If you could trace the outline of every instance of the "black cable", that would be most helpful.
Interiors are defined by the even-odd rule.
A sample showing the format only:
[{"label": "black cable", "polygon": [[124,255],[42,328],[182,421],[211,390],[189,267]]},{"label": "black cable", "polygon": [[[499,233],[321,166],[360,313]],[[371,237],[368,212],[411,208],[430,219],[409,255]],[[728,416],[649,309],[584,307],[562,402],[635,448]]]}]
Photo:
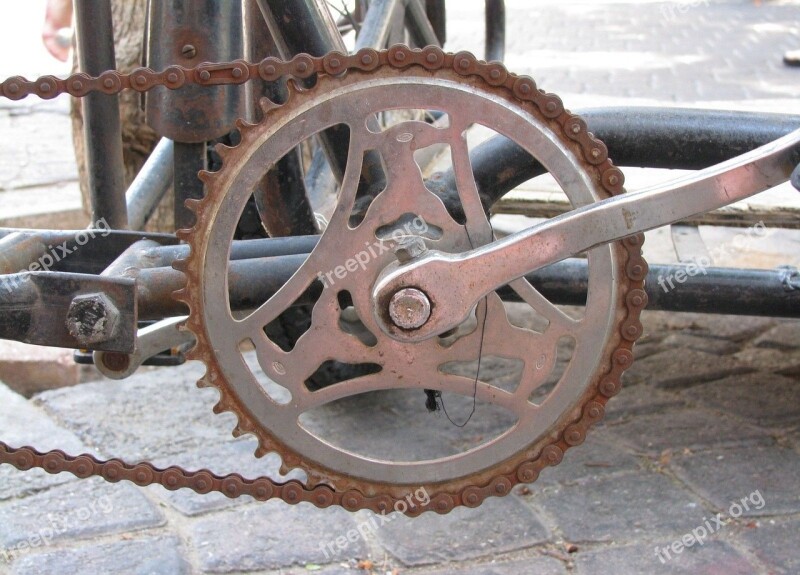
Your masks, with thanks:
[{"label": "black cable", "polygon": [[[426,408],[432,412],[437,411],[440,407],[451,424],[459,428],[465,427],[471,419],[476,410],[476,399],[482,361],[486,324],[488,316],[488,295],[483,298],[484,310],[484,315],[482,323],[476,373],[474,383],[472,408],[465,421],[461,424],[456,423],[448,414],[441,391],[435,390],[424,390],[427,396],[426,403]],[[474,244],[468,230],[465,225],[465,228],[470,245],[474,250]],[[490,221],[488,221],[491,231],[491,237],[494,238],[494,231]]]}]

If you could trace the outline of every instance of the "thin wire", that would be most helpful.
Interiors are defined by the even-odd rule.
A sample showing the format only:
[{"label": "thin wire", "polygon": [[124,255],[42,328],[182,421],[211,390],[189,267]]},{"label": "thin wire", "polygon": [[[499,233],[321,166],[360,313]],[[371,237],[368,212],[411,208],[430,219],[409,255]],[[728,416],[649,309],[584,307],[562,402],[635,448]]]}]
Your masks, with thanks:
[{"label": "thin wire", "polygon": [[[483,298],[484,307],[477,364],[477,368],[474,383],[472,408],[465,421],[460,424],[455,422],[450,416],[447,411],[444,400],[440,391],[435,391],[434,396],[441,406],[443,412],[451,424],[459,428],[464,428],[470,421],[476,410],[476,402],[477,392],[482,362],[486,324],[488,316],[488,295]],[[467,228],[465,225],[465,228],[470,245],[474,250],[474,244]],[[489,221],[492,237],[494,237],[494,231],[490,221]]]}]

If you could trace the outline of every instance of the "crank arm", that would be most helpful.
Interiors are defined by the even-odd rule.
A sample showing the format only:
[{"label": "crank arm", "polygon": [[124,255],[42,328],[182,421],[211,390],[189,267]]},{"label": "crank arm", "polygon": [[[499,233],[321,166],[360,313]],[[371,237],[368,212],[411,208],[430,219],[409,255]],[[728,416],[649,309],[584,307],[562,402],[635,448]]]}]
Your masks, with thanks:
[{"label": "crank arm", "polygon": [[94,351],[93,356],[94,364],[102,374],[112,379],[124,379],[133,374],[145,361],[158,354],[171,348],[193,341],[194,337],[191,332],[180,330],[178,326],[186,320],[188,316],[180,316],[166,319],[155,323],[139,330],[136,338],[134,354],[125,354],[114,352]]},{"label": "crank arm", "polygon": [[[766,190],[787,180],[800,161],[800,129],[779,139],[735,158],[686,177],[637,192],[606,199],[572,211],[484,246],[457,255],[431,251],[403,266],[389,267],[373,288],[376,321],[387,334],[400,341],[419,342],[453,329],[466,320],[472,308],[487,294],[533,271],[593,248],[722,207]],[[420,326],[413,329],[399,327],[393,318],[399,313],[412,314]],[[410,301],[406,287],[416,289]]]}]

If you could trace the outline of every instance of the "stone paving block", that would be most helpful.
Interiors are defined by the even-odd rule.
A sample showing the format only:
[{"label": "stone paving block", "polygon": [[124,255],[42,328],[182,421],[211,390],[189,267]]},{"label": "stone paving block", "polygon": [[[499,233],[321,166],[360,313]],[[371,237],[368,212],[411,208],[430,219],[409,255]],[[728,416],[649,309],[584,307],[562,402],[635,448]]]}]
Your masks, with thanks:
[{"label": "stone paving block", "polygon": [[[425,397],[418,389],[388,391],[378,393],[364,394],[338,401],[314,412],[313,419],[304,420],[305,427],[325,440],[350,451],[368,457],[412,461],[437,458],[458,454],[483,443],[509,429],[515,421],[511,413],[500,407],[479,403],[468,424],[462,428],[453,425],[441,410],[431,414],[425,407]],[[445,393],[444,397],[449,415],[456,422],[464,422],[473,405],[472,398]],[[430,441],[435,436],[438,441]]]},{"label": "stone paving block", "polygon": [[683,333],[673,333],[665,337],[661,342],[662,348],[671,348],[688,349],[705,353],[720,355],[730,355],[735,353],[740,350],[741,344],[732,341],[728,339],[712,336],[701,336]]},{"label": "stone paving block", "polygon": [[44,573],[68,573],[72,575],[95,575],[99,573],[124,573],[128,575],[181,575],[191,573],[191,567],[183,556],[179,539],[172,536],[165,537],[131,540],[99,545],[89,545],[24,556],[13,563],[13,575],[38,575]]},{"label": "stone paving block", "polygon": [[685,349],[678,351],[671,349],[651,356],[639,361],[634,361],[633,366],[623,375],[623,384],[628,385],[647,383],[666,390],[687,388],[698,384],[752,371],[752,368],[731,356],[721,356]]},{"label": "stone paving block", "polygon": [[797,548],[798,538],[800,531],[800,520],[794,519],[787,521],[760,521],[757,528],[746,530],[741,538],[753,554],[767,566],[771,575],[792,575],[800,573],[800,555]]},{"label": "stone paving block", "polygon": [[455,564],[447,568],[419,572],[419,575],[544,575],[561,575],[567,573],[565,565],[561,562],[554,558],[545,556],[536,556],[527,559],[507,562],[499,561],[479,565],[469,566]]},{"label": "stone paving block", "polygon": [[608,476],[586,481],[576,485],[555,485],[534,493],[531,499],[534,506],[543,510],[558,523],[558,527],[566,540],[574,543],[597,542],[626,542],[646,538],[669,538],[671,534],[680,534],[688,527],[693,526],[706,513],[698,498],[666,476],[655,473],[636,472],[625,475]]},{"label": "stone paving block", "polygon": [[760,348],[749,346],[734,355],[735,358],[743,363],[752,367],[758,371],[766,373],[778,373],[778,374],[797,378],[800,373],[800,354],[794,353],[789,353],[770,348]]},{"label": "stone paving block", "polygon": [[[46,413],[0,382],[0,440],[12,446],[31,446],[41,451],[58,448],[75,453],[85,453],[89,451],[74,434],[58,426]],[[51,475],[39,469],[22,472],[9,465],[1,465],[0,470],[0,501],[10,498],[32,493],[56,484],[60,484],[76,479],[70,474]]]},{"label": "stone paving block", "polygon": [[680,313],[657,311],[643,313],[642,319],[646,334],[652,332],[660,334],[680,333],[700,337],[712,337],[725,339],[735,342],[745,342],[765,332],[778,323],[776,319],[772,318],[748,316],[727,316],[697,313]]},{"label": "stone paving block", "polygon": [[598,430],[592,430],[584,443],[567,451],[562,462],[558,465],[543,470],[538,480],[529,489],[534,490],[546,483],[555,482],[569,484],[597,477],[629,471],[636,471],[640,469],[639,459],[634,455],[620,446],[614,444],[613,440],[605,433]]},{"label": "stone paving block", "polygon": [[[322,565],[310,564],[306,567],[296,568],[285,570],[281,569],[278,573],[282,575],[360,575],[369,572],[358,567],[358,561],[350,561],[332,565]],[[377,564],[383,567],[383,560]]]},{"label": "stone paving block", "polygon": [[51,542],[133,531],[157,526],[163,523],[164,517],[139,489],[128,484],[109,484],[97,477],[54,487],[46,491],[23,499],[8,501],[0,504],[0,548],[20,552],[30,547],[40,547]]},{"label": "stone paving block", "polygon": [[0,340],[0,380],[19,393],[27,397],[45,390],[74,385],[81,381],[82,367],[75,363],[72,358],[72,350],[57,348],[29,345],[19,342],[7,340]]},{"label": "stone paving block", "polygon": [[664,391],[649,385],[623,386],[620,393],[609,401],[606,405],[605,417],[597,426],[606,429],[611,429],[622,420],[627,420],[644,415],[656,414],[673,409],[685,408],[686,403],[682,395]]},{"label": "stone paving block", "polygon": [[368,555],[367,545],[357,530],[360,525],[366,534],[375,529],[371,522],[357,522],[354,516],[341,508],[319,509],[307,503],[291,506],[279,501],[271,501],[209,515],[191,523],[187,531],[189,544],[195,551],[203,573],[224,573],[278,569],[296,566],[301,567],[346,562],[351,559],[366,559]]},{"label": "stone paving block", "polygon": [[414,566],[464,560],[531,547],[548,539],[548,532],[534,512],[514,496],[499,498],[489,498],[479,507],[475,509],[460,507],[445,515],[426,513],[413,520],[401,515],[377,531],[378,540],[387,551],[407,566]]},{"label": "stone paving block", "polygon": [[204,372],[204,367],[194,361],[179,367],[154,370],[144,370],[123,381],[103,380],[82,385],[74,391],[65,389],[45,392],[35,398],[38,404],[86,441],[103,447],[103,455],[118,457],[132,461],[155,458],[232,440],[231,432],[235,425],[235,417],[230,414],[214,415],[211,409],[218,399],[218,392],[213,389],[198,389],[195,384]]},{"label": "stone paving block", "polygon": [[785,321],[777,325],[754,340],[753,344],[757,347],[763,348],[776,349],[783,351],[791,351],[800,349],[800,322],[794,321]]},{"label": "stone paving block", "polygon": [[368,554],[366,543],[356,530],[358,525],[353,515],[340,508],[320,510],[306,503],[294,507],[278,501],[270,501],[239,509],[235,512],[225,511],[191,522],[187,531],[190,546],[195,550],[202,572],[222,573],[276,569],[294,566],[319,565],[346,561],[351,558],[366,559]]},{"label": "stone paving block", "polygon": [[[279,473],[281,461],[277,454],[271,454],[259,459],[253,455],[257,444],[255,440],[242,438],[228,443],[214,445],[209,449],[201,449],[185,452],[153,461],[157,467],[169,464],[180,466],[188,470],[208,469],[217,475],[224,475],[230,473],[237,473],[251,479],[265,475],[282,482],[292,479],[303,480],[304,474],[297,469],[284,476]],[[147,487],[154,496],[164,500],[184,515],[194,516],[211,511],[246,504],[255,500],[247,495],[232,500],[219,492],[199,494],[189,489],[170,491],[158,486]]]},{"label": "stone paving block", "polygon": [[735,449],[720,449],[673,458],[670,465],[677,475],[699,494],[714,504],[719,511],[728,513],[732,504],[758,491],[765,502],[760,505],[758,493],[751,499],[755,500],[748,510],[744,510],[742,516],[749,516],[787,514],[800,512],[800,454],[793,450],[775,445],[766,447],[751,447]]},{"label": "stone paving block", "polygon": [[35,113],[19,113],[9,110],[1,110],[0,115],[0,129],[4,134],[15,133],[14,146],[6,146],[0,157],[0,190],[11,190],[38,185],[50,184],[77,179],[77,169],[71,139],[70,119],[68,113],[52,110],[40,110]]},{"label": "stone paving block", "polygon": [[700,385],[685,391],[685,395],[692,398],[705,405],[736,415],[744,420],[764,426],[789,425],[800,422],[800,381],[782,376],[762,372],[732,377]]},{"label": "stone paving block", "polygon": [[[583,552],[579,551],[575,556],[575,575],[593,575],[599,573],[612,573],[616,575],[640,575],[644,573],[651,575],[751,575],[758,572],[757,568],[729,544],[721,541],[709,541],[701,546],[696,544],[682,551],[679,555],[671,554],[669,560],[662,553],[663,563],[658,557],[651,543],[614,547]],[[659,547],[666,546],[673,542],[665,540]]]},{"label": "stone paving block", "polygon": [[712,446],[756,444],[769,444],[773,442],[769,433],[765,430],[701,408],[684,408],[664,411],[656,414],[636,416],[622,424],[607,427],[609,434],[638,452],[657,455],[666,449],[678,450],[687,448],[693,450],[708,448]]}]

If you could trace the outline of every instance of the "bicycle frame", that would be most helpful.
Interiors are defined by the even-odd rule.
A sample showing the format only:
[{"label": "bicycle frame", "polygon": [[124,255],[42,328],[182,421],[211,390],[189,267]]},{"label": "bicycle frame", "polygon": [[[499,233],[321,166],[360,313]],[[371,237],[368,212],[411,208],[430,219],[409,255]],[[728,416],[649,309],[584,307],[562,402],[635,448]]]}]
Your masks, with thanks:
[{"label": "bicycle frame", "polygon": [[[143,348],[136,340],[150,335],[138,329],[140,322],[183,316],[187,310],[170,295],[182,287],[183,275],[170,266],[187,251],[174,235],[138,232],[169,187],[174,182],[176,227],[190,227],[193,214],[183,206],[187,199],[202,197],[203,189],[196,172],[206,166],[206,142],[221,135],[220,130],[172,134],[178,138],[162,140],[132,185],[124,190],[118,98],[100,94],[84,99],[92,220],[110,226],[83,245],[77,231],[0,229],[0,282],[11,289],[0,290],[0,337],[38,344],[104,352],[108,365]],[[800,126],[800,116],[673,109],[609,109],[581,111],[593,132],[608,144],[610,156],[621,166],[685,169],[700,169],[732,158],[777,139]],[[207,42],[247,48],[246,54],[219,57],[232,60],[243,55],[256,60],[272,54],[287,58],[300,53],[316,55],[345,50],[340,32],[322,0],[248,0],[242,18],[227,18],[190,31]],[[264,203],[286,205],[292,214],[282,234],[291,237],[235,242],[231,256],[231,302],[234,307],[265,299],[286,281],[317,242],[310,196],[325,192],[306,188],[299,162],[277,165],[282,181],[296,182],[261,198]],[[652,266],[649,284],[651,309],[800,317],[800,281],[795,270],[750,271],[714,268],[669,294],[654,289],[658,275],[671,273],[671,266]],[[399,37],[399,22],[418,46],[445,41],[443,1],[373,0],[365,11],[356,47],[381,47]],[[520,183],[542,172],[538,164],[514,143],[499,135],[478,147],[471,156],[476,180],[485,205],[489,206]],[[75,0],[81,70],[94,75],[115,67],[110,8],[106,1]],[[585,300],[587,269],[579,260],[566,260],[527,276],[553,303],[578,304]],[[247,95],[248,105],[230,89],[222,94],[215,118],[230,128],[234,117],[255,115],[259,96],[281,99],[281,86],[254,83]],[[332,129],[320,139],[328,162],[319,162],[305,182],[334,182],[346,158],[346,140]],[[116,312],[114,337],[72,329],[84,320],[74,302],[89,298]],[[163,64],[176,24],[163,23],[158,0],[151,0],[151,19],[147,65]],[[487,59],[502,59],[504,35],[504,6],[502,0],[486,0]],[[48,267],[48,271],[27,271],[57,244],[72,254]],[[452,174],[444,174],[435,184],[442,201],[454,203],[458,196]],[[167,133],[172,100],[155,100],[148,104]],[[215,1],[186,0],[186,4],[199,9]],[[129,372],[130,356],[124,369],[109,369],[111,373]],[[717,290],[712,307],[706,291]],[[67,320],[52,321],[54,314]]]}]

